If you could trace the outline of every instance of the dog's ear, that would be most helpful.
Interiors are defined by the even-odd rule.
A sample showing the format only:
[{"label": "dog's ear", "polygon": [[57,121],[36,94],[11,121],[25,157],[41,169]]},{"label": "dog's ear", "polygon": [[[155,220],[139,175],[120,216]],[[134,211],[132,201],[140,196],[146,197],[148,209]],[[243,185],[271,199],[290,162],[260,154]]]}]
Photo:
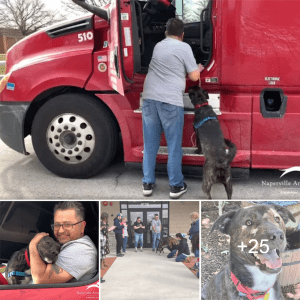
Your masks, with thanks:
[{"label": "dog's ear", "polygon": [[296,221],[294,217],[291,212],[287,209],[279,205],[277,205],[273,204],[274,207],[279,214],[282,218],[285,224],[287,223],[289,219],[293,221],[293,222],[297,222]]},{"label": "dog's ear", "polygon": [[209,98],[209,95],[207,91],[203,89],[202,88],[203,93],[208,101]]},{"label": "dog's ear", "polygon": [[199,90],[199,86],[192,86],[194,87],[190,87],[188,90],[189,95],[192,95],[196,94],[196,91]]},{"label": "dog's ear", "polygon": [[214,224],[210,232],[210,234],[216,229],[217,229],[221,232],[225,234],[228,234],[229,228],[230,223],[234,216],[237,211],[236,210],[232,210],[228,212],[219,217]]}]

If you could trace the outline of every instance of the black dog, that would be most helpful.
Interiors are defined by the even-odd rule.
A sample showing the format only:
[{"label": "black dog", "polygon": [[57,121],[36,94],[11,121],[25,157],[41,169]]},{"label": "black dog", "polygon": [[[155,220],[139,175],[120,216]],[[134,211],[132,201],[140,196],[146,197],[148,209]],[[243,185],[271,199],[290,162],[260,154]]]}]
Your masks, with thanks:
[{"label": "black dog", "polygon": [[168,239],[168,237],[162,237],[159,239],[157,239],[159,242],[155,252],[157,253],[159,250],[160,254],[160,256],[162,251],[164,254],[164,248],[167,243]]},{"label": "black dog", "polygon": [[[6,266],[5,275],[9,284],[11,285],[16,284],[27,284],[32,280],[30,266],[29,246],[14,253]],[[52,238],[48,236],[44,236],[37,245],[37,249],[42,260],[46,263],[55,263],[57,260],[60,250],[61,245]]]},{"label": "black dog", "polygon": [[199,86],[196,86],[189,89],[189,96],[195,108],[195,112],[194,129],[196,133],[196,137],[198,150],[197,153],[203,152],[205,159],[205,163],[203,169],[203,184],[202,189],[209,199],[212,199],[210,194],[211,188],[214,183],[221,182],[225,187],[228,199],[231,199],[232,195],[232,180],[230,164],[236,155],[236,147],[230,140],[224,139],[224,137],[216,114],[208,103],[208,93]]}]

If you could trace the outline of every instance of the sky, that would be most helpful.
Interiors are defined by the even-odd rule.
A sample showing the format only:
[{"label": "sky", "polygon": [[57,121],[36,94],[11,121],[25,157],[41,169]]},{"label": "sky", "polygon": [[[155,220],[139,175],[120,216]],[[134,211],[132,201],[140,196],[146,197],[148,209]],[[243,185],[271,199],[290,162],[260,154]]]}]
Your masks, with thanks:
[{"label": "sky", "polygon": [[[63,7],[62,3],[61,5],[61,0],[40,0],[45,3],[46,7],[47,8],[52,10],[61,11],[62,11]],[[67,19],[73,19],[77,16],[72,16],[74,15],[67,13],[69,14],[66,14]],[[75,7],[77,5],[71,1],[73,0],[68,0],[69,2],[74,4]]]},{"label": "sky", "polygon": [[[61,0],[42,0],[42,2],[44,2],[47,8],[52,9],[57,9],[57,10],[61,9]],[[71,0],[70,1],[71,3]]]}]

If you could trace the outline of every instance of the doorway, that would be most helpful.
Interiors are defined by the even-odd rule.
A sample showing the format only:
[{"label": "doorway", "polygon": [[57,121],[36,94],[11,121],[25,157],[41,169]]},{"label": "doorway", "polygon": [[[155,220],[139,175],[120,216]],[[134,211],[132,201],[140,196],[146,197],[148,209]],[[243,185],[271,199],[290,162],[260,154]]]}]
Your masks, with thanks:
[{"label": "doorway", "polygon": [[143,248],[152,248],[152,230],[151,223],[153,218],[157,213],[162,224],[162,236],[169,236],[169,203],[164,201],[146,202],[142,202],[136,201],[134,202],[121,202],[120,206],[122,214],[127,217],[128,221],[128,248],[134,248],[135,240],[135,233],[133,227],[134,222],[136,222],[137,218],[140,217],[142,222],[145,227],[143,234]]}]

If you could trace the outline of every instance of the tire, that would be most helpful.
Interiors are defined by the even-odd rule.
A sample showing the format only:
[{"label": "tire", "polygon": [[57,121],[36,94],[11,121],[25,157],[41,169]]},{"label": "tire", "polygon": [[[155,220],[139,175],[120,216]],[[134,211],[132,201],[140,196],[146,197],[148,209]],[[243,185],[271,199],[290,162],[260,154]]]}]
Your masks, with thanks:
[{"label": "tire", "polygon": [[65,94],[54,97],[41,107],[34,118],[31,135],[34,149],[39,160],[49,171],[61,177],[68,178],[76,178],[80,179],[92,177],[101,171],[111,162],[115,155],[117,149],[118,139],[118,134],[117,125],[108,108],[97,99],[90,96],[79,94]]}]

